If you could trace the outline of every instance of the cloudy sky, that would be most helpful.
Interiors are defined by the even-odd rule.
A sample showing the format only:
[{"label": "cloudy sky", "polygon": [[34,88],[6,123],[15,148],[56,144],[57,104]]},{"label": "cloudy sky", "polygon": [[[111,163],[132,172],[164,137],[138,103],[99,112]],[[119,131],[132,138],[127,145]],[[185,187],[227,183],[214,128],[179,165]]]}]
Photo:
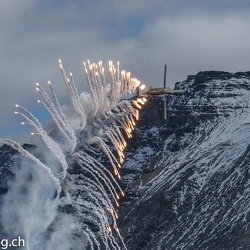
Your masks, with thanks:
[{"label": "cloudy sky", "polygon": [[65,69],[73,72],[79,91],[88,91],[87,85],[83,73],[82,62],[88,59],[94,62],[103,61],[106,66],[109,60],[120,61],[121,67],[148,85],[162,86],[163,76],[163,66],[166,62],[168,66],[167,82],[171,87],[177,81],[184,80],[188,75],[197,73],[203,70],[223,70],[233,72],[250,70],[250,0],[118,0],[0,0],[0,75],[1,84],[0,97],[0,137],[9,137],[20,141],[24,140],[25,129],[20,124],[21,118],[14,115],[16,102],[28,108],[43,120],[48,119],[38,110],[42,109],[36,102],[38,95],[35,90],[36,81],[46,87],[48,79],[53,83],[62,102],[67,102],[66,93],[58,65],[58,58],[62,59]]}]

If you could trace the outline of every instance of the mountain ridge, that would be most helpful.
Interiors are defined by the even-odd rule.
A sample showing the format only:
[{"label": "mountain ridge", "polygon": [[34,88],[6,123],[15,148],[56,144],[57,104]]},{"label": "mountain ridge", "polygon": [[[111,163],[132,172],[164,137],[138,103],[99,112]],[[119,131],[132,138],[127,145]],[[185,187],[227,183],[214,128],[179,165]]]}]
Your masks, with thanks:
[{"label": "mountain ridge", "polygon": [[[126,196],[122,201],[119,216],[118,224],[125,243],[128,249],[138,250],[167,249],[250,249],[249,233],[250,215],[249,195],[250,183],[249,179],[250,149],[250,111],[249,106],[250,84],[250,72],[229,73],[222,71],[202,71],[196,75],[188,76],[186,80],[175,84],[175,89],[185,89],[186,93],[182,95],[167,95],[168,118],[165,122],[163,115],[163,97],[157,97],[149,100],[140,112],[140,118],[125,151],[126,161],[121,172],[123,177],[121,184],[125,188]],[[7,183],[1,189],[2,197],[7,191],[8,178],[11,174],[15,152],[6,146],[2,146],[0,151],[1,167],[1,183]],[[67,205],[61,208],[67,213],[74,215],[74,208]],[[73,164],[70,169],[73,173],[77,172]],[[78,195],[78,186],[72,194]],[[105,157],[99,157],[105,163]],[[77,219],[82,215],[78,214]]]}]

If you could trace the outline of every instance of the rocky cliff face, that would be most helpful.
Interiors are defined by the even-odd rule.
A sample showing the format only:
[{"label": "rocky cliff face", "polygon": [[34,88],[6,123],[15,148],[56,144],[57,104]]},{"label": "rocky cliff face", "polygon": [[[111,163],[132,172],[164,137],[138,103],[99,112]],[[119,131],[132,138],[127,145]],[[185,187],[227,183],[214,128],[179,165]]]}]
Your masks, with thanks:
[{"label": "rocky cliff face", "polygon": [[250,160],[249,156],[250,120],[249,98],[250,94],[250,72],[232,74],[225,72],[208,71],[210,72],[201,72],[194,76],[189,76],[187,80],[176,84],[176,88],[186,89],[186,93],[181,96],[168,96],[168,118],[166,122],[163,121],[163,103],[162,98],[151,99],[145,107],[131,143],[131,148],[127,155],[127,162],[124,167],[130,177],[134,174],[135,179],[131,178],[127,190],[128,196],[121,210],[120,228],[129,249],[226,249],[250,249],[249,231],[250,213],[249,172]]},{"label": "rocky cliff face", "polygon": [[[168,117],[166,122],[163,117],[163,101],[162,97],[151,98],[141,111],[140,119],[137,123],[133,136],[126,150],[126,160],[122,172],[123,179],[121,185],[126,191],[119,214],[118,226],[128,249],[138,250],[169,249],[250,249],[249,231],[250,215],[250,174],[249,170],[250,162],[250,110],[249,106],[250,86],[250,72],[246,72],[233,74],[225,72],[208,71],[192,76],[188,76],[187,80],[176,84],[176,89],[186,89],[185,95],[168,95],[167,101],[168,111]],[[8,190],[8,181],[12,178],[11,169],[15,167],[15,151],[4,145],[0,151],[0,158],[1,166],[0,171],[1,185],[0,190],[2,197]],[[62,212],[73,215],[77,214],[77,221],[81,221],[81,213],[73,213],[76,209],[69,204],[61,208]],[[98,150],[97,158],[103,162],[108,161]],[[78,170],[72,165],[69,169],[70,173],[76,174]],[[71,193],[77,195],[80,191],[80,185]]]}]

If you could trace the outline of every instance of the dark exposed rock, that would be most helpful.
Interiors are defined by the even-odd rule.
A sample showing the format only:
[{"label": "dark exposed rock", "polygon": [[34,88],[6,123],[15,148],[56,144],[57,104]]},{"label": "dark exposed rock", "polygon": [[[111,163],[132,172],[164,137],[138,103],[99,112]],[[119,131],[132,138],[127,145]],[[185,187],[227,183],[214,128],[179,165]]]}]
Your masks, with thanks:
[{"label": "dark exposed rock", "polygon": [[[194,76],[189,76],[187,80],[176,84],[176,89],[185,89],[186,93],[181,96],[168,95],[168,121],[163,121],[163,101],[162,97],[151,99],[143,109],[128,151],[135,153],[127,155],[128,172],[139,168],[140,170],[134,179],[130,179],[130,183],[127,187],[127,201],[121,210],[119,225],[128,247],[134,250],[173,249],[249,249],[250,244],[249,237],[250,210],[249,199],[249,155],[250,123],[246,120],[249,116],[250,72],[240,72],[235,74],[224,72],[208,71],[210,72],[201,72]],[[152,151],[140,165],[136,159],[144,145],[150,145]],[[143,135],[152,129],[158,135],[158,139]],[[133,167],[129,158],[133,158]]]}]

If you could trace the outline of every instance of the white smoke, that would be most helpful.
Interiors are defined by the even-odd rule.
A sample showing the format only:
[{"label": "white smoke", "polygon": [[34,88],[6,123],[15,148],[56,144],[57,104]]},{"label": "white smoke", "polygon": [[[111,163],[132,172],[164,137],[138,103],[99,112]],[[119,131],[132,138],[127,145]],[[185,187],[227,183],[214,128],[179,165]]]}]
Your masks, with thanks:
[{"label": "white smoke", "polygon": [[[79,223],[74,216],[66,214],[58,214],[57,217],[56,223],[51,227],[52,233],[49,238],[49,239],[46,244],[45,250],[67,250],[71,249],[78,250],[87,249],[85,248],[89,245],[87,235],[81,232],[83,231],[79,228]],[[82,237],[76,237],[73,233],[77,232],[82,235],[80,236]]]},{"label": "white smoke", "polygon": [[43,245],[47,235],[45,233],[57,214],[57,200],[55,200],[56,190],[53,182],[47,177],[47,173],[38,167],[31,161],[23,158],[18,161],[20,163],[19,167],[14,170],[15,176],[10,186],[7,194],[3,198],[3,205],[1,209],[1,217],[3,230],[5,231],[10,238],[21,236],[25,238],[27,249],[40,249],[41,245]]}]

